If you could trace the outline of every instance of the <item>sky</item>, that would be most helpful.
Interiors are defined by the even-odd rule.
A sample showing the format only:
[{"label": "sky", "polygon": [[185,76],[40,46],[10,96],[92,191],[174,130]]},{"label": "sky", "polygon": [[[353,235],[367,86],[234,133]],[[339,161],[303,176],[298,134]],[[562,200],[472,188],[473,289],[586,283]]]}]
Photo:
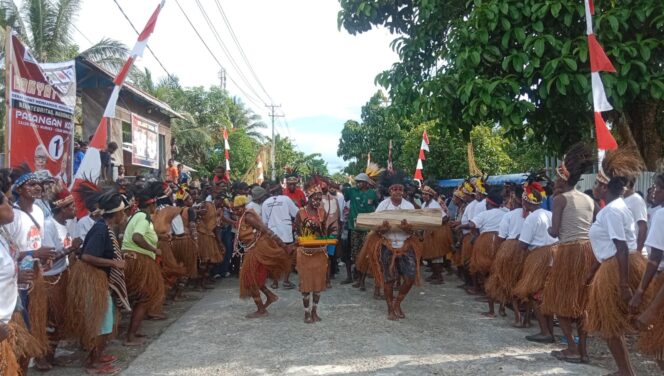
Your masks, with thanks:
[{"label": "sky", "polygon": [[[178,0],[189,18],[226,71],[229,78],[227,88],[230,93],[240,97],[269,124],[267,104],[281,105],[280,111],[285,117],[277,120],[276,132],[293,139],[301,151],[308,153],[321,153],[332,173],[339,170],[346,164],[335,154],[344,121],[351,119],[359,120],[361,108],[379,88],[374,83],[374,77],[399,59],[388,45],[394,37],[382,29],[355,36],[337,28],[337,15],[340,8],[338,0],[217,0]],[[220,67],[188,24],[175,0],[167,0],[149,45],[170,74],[177,76],[184,87],[218,85]],[[74,38],[82,50],[104,37],[120,40],[131,49],[137,36],[113,0],[82,0],[82,8],[75,23]],[[117,0],[135,26],[141,30],[159,0]],[[245,63],[224,22],[217,4],[221,6],[251,66],[267,94],[263,91]],[[165,77],[166,73],[147,50],[137,66],[149,68],[155,77]],[[245,82],[224,52],[204,18],[197,2],[201,5],[231,57],[249,82]]]}]

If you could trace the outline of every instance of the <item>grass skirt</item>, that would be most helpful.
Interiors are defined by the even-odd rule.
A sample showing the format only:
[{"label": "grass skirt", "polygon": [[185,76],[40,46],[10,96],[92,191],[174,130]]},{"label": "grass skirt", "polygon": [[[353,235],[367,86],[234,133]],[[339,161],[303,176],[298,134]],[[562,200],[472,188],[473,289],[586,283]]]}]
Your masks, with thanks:
[{"label": "grass skirt", "polygon": [[66,322],[71,320],[66,315],[67,291],[69,279],[69,271],[68,269],[56,276],[44,277],[46,284],[46,289],[48,301],[48,324],[56,329],[55,336],[50,336],[55,340],[60,339]]},{"label": "grass skirt", "polygon": [[514,290],[514,294],[525,301],[531,296],[542,291],[545,285],[550,269],[551,260],[555,253],[556,249],[556,244],[552,245],[541,247],[529,251],[525,259],[522,272],[518,282]]},{"label": "grass skirt", "polygon": [[0,342],[0,375],[18,375],[20,368],[15,354],[10,343],[11,339]]},{"label": "grass skirt", "polygon": [[452,231],[448,224],[444,224],[438,229],[431,231],[426,231],[424,235],[422,254],[422,259],[427,260],[431,260],[444,257],[451,252],[452,242]]},{"label": "grass skirt", "polygon": [[304,293],[313,292],[320,292],[325,290],[326,286],[328,266],[328,261],[327,250],[325,246],[322,247],[310,248],[298,247],[296,259],[299,279],[299,291]]},{"label": "grass skirt", "polygon": [[[651,330],[640,332],[638,343],[637,345],[640,352],[646,355],[651,356],[659,360],[664,360],[664,309],[660,309],[657,318],[654,322],[654,326]],[[651,301],[664,285],[664,272],[659,272],[653,279],[645,296],[649,296],[644,306],[645,307],[649,306]]]},{"label": "grass skirt", "polygon": [[484,232],[476,239],[473,246],[473,250],[470,261],[470,269],[471,273],[488,274],[490,271],[497,251],[502,240],[498,237],[497,232]]},{"label": "grass skirt", "polygon": [[198,277],[198,267],[197,263],[198,259],[198,248],[196,242],[189,236],[173,238],[172,243],[173,254],[176,260],[184,265],[187,277],[194,279]]},{"label": "grass skirt", "polygon": [[272,239],[264,234],[262,234],[257,241],[254,247],[246,250],[243,257],[243,262],[240,271],[240,298],[248,298],[259,292],[259,288],[263,286],[268,275],[272,278],[279,280],[283,274],[290,272],[292,264],[291,256]]},{"label": "grass skirt", "polygon": [[47,332],[49,303],[48,303],[47,284],[41,272],[41,268],[36,266],[35,269],[35,277],[33,281],[33,286],[29,293],[29,298],[28,310],[30,325],[30,331],[34,338],[45,348],[47,348],[49,344]]},{"label": "grass skirt", "polygon": [[370,231],[366,237],[361,250],[356,257],[355,262],[355,266],[358,271],[362,273],[371,273],[371,261],[370,257],[372,249],[374,249],[376,245],[382,243],[382,237],[376,231]]},{"label": "grass skirt", "polygon": [[165,298],[165,286],[161,271],[157,263],[148,256],[134,252],[135,258],[126,258],[125,278],[128,295],[133,300],[132,304],[145,303],[147,312],[153,314],[161,313],[163,309],[163,305]]},{"label": "grass skirt", "polygon": [[[616,257],[612,257],[603,262],[596,273],[589,288],[589,297],[587,307],[587,330],[591,333],[597,333],[603,338],[613,338],[622,336],[633,327],[631,323],[631,316],[628,312],[628,304],[621,299],[619,285],[619,269]],[[646,259],[639,253],[631,253],[629,257],[629,264],[628,285],[633,292],[638,288],[647,263]],[[642,303],[639,311],[646,306]]]},{"label": "grass skirt", "polygon": [[198,255],[202,263],[217,264],[223,262],[224,256],[224,252],[220,247],[219,243],[214,235],[205,233],[199,232],[198,237]]},{"label": "grass skirt", "polygon": [[163,278],[166,286],[170,289],[176,284],[178,279],[186,275],[186,270],[183,264],[178,262],[174,255],[171,242],[167,241],[158,241],[158,247],[161,251],[161,265]]},{"label": "grass skirt", "polygon": [[542,294],[542,312],[546,315],[556,315],[561,317],[576,318],[583,316],[586,307],[588,290],[585,286],[585,279],[595,260],[590,241],[584,240],[559,244],[554,258],[554,262]]},{"label": "grass skirt", "polygon": [[382,288],[385,282],[385,278],[383,270],[383,266],[381,258],[381,249],[383,245],[394,255],[400,252],[404,253],[410,250],[414,250],[416,259],[415,262],[416,268],[414,281],[416,285],[420,285],[421,281],[420,267],[423,242],[419,240],[416,236],[411,236],[406,240],[401,248],[396,250],[391,248],[391,242],[381,237],[380,236],[380,241],[370,243],[368,247],[368,255],[371,264],[369,268],[373,271],[375,286],[379,288]]},{"label": "grass skirt", "polygon": [[473,249],[472,234],[464,234],[461,243],[461,259],[462,265],[469,264],[472,256]]},{"label": "grass skirt", "polygon": [[85,349],[89,350],[93,349],[102,327],[102,323],[108,308],[109,283],[106,272],[85,262],[81,261],[69,268],[69,283],[67,289],[66,317],[69,319],[66,323],[67,332],[79,340]]},{"label": "grass skirt", "polygon": [[500,302],[507,302],[511,300],[514,295],[513,291],[519,280],[528,251],[521,249],[520,243],[518,239],[511,239],[502,242],[496,254],[496,257],[492,266],[490,275],[485,287],[487,294],[492,298]]}]

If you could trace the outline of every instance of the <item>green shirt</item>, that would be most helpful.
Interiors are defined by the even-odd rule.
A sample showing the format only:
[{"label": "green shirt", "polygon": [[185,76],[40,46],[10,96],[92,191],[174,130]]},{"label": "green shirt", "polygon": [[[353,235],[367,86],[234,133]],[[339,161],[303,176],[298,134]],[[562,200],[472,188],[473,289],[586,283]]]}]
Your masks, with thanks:
[{"label": "green shirt", "polygon": [[359,213],[370,213],[374,212],[377,204],[377,195],[374,189],[368,189],[363,191],[355,187],[343,189],[343,193],[345,200],[350,202],[350,208],[348,221],[349,229],[354,230],[357,217]]},{"label": "green shirt", "polygon": [[156,248],[158,241],[158,237],[154,229],[152,222],[148,221],[145,212],[138,212],[132,216],[127,225],[124,233],[122,247],[122,251],[133,251],[150,257],[154,260],[157,256],[153,252],[142,248],[135,243],[132,238],[133,234],[137,233],[143,236],[146,241],[152,246]]}]

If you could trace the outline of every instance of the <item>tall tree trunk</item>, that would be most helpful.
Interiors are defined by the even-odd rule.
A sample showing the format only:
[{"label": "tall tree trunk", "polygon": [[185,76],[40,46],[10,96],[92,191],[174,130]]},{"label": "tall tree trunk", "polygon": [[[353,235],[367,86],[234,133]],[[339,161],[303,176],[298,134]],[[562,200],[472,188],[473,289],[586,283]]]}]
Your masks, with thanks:
[{"label": "tall tree trunk", "polygon": [[659,125],[657,123],[658,113],[660,106],[664,105],[664,102],[660,101],[649,100],[641,102],[636,101],[633,105],[626,109],[628,120],[629,128],[648,170],[655,171],[661,159],[664,148],[664,143],[658,129]]}]

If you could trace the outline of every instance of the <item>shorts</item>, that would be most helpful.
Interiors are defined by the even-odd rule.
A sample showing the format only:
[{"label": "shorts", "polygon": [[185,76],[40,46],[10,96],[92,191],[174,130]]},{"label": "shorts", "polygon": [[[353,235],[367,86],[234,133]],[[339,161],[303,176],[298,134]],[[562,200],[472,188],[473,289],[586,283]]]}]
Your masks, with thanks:
[{"label": "shorts", "polygon": [[414,250],[410,250],[403,255],[396,257],[394,270],[391,269],[393,254],[388,248],[381,244],[380,255],[380,260],[384,278],[384,282],[393,282],[401,276],[408,278],[415,279],[417,271],[417,258]]}]

